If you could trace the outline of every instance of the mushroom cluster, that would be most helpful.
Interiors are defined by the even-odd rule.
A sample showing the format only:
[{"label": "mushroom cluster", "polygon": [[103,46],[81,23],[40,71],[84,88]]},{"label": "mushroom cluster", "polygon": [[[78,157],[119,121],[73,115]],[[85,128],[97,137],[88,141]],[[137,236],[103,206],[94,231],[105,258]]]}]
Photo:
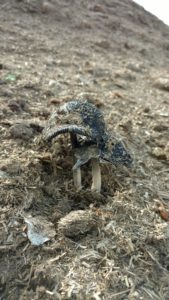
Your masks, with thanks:
[{"label": "mushroom cluster", "polygon": [[122,165],[130,167],[132,163],[132,158],[126,149],[123,143],[114,138],[107,130],[103,115],[99,109],[87,101],[83,101],[74,100],[61,105],[56,111],[54,111],[48,121],[47,125],[44,129],[42,135],[44,140],[47,142],[51,141],[60,134],[69,133],[74,154],[75,163],[73,167],[73,177],[75,186],[78,190],[82,188],[81,177],[81,166],[90,161],[92,165],[92,184],[91,189],[94,191],[100,192],[101,188],[101,176],[100,163],[104,162],[108,162],[114,165]]}]

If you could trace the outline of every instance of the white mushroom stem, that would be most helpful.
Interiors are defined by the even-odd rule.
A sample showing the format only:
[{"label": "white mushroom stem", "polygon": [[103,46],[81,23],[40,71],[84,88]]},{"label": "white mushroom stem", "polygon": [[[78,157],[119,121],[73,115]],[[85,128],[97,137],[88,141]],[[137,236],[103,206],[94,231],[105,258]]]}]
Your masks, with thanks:
[{"label": "white mushroom stem", "polygon": [[100,193],[101,189],[101,171],[99,161],[97,158],[93,158],[91,159],[92,167],[92,184],[91,189],[92,191],[96,191]]},{"label": "white mushroom stem", "polygon": [[81,181],[81,170],[82,169],[78,168],[74,170],[73,171],[73,176],[74,184],[77,190],[80,190],[82,188]]}]

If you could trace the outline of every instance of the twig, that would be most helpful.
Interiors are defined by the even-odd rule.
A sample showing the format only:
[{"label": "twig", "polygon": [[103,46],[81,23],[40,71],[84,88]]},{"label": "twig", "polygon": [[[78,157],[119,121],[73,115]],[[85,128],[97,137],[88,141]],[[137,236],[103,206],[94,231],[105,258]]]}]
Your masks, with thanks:
[{"label": "twig", "polygon": [[49,260],[49,263],[51,263],[55,262],[59,260],[66,255],[66,252],[62,253],[61,255],[59,255],[56,257]]},{"label": "twig", "polygon": [[156,264],[159,268],[160,269],[168,273],[167,269],[164,268],[156,259],[150,252],[146,250],[146,251],[150,257]]},{"label": "twig", "polygon": [[152,290],[151,292],[145,288],[144,287],[140,288],[148,295],[149,295],[150,298],[154,300],[157,299],[155,300],[160,300],[161,298],[160,299],[158,295],[156,295]]},{"label": "twig", "polygon": [[30,285],[31,280],[33,273],[33,267],[35,266],[31,266],[29,274],[28,282],[26,286],[27,291],[28,290]]},{"label": "twig", "polygon": [[128,290],[125,290],[121,292],[111,295],[111,297],[114,297],[125,294],[131,291],[129,290],[131,289],[126,289]]}]

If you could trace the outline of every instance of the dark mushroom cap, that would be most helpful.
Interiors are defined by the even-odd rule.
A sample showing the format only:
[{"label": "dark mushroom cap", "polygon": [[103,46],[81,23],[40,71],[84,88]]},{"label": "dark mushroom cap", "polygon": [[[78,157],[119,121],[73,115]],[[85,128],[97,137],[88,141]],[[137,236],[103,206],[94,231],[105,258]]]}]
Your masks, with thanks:
[{"label": "dark mushroom cap", "polygon": [[101,147],[101,146],[106,138],[106,128],[104,119],[102,114],[100,110],[92,104],[87,101],[71,101],[61,106],[52,114],[50,120],[49,118],[48,124],[43,131],[43,135],[44,139],[49,141],[58,135],[62,133],[66,133],[67,132],[84,136],[89,137],[87,138],[96,143]]},{"label": "dark mushroom cap", "polygon": [[[129,152],[125,146],[121,141],[114,141],[114,138],[112,138],[111,135],[105,144],[104,148],[101,150],[100,157],[103,161],[106,161],[111,163],[116,166],[121,165],[123,165],[127,167],[131,167],[133,162],[133,160]],[[112,141],[113,139],[113,143]]]},{"label": "dark mushroom cap", "polygon": [[[79,141],[78,146],[82,147],[79,153],[81,153],[81,159],[78,160],[78,164],[82,164],[88,161],[91,157],[88,153],[90,152],[90,148],[93,146],[95,147],[95,151],[94,155],[101,160],[109,162],[115,165],[121,165],[130,166],[132,163],[132,159],[126,148],[122,142],[118,141],[113,137],[107,133],[104,118],[100,110],[92,104],[87,101],[79,101],[75,100],[64,104],[54,111],[49,120],[47,125],[43,131],[43,137],[45,141],[50,141],[54,138],[60,134],[65,133],[70,133],[71,135],[78,136]],[[98,150],[97,152],[96,147]]]}]

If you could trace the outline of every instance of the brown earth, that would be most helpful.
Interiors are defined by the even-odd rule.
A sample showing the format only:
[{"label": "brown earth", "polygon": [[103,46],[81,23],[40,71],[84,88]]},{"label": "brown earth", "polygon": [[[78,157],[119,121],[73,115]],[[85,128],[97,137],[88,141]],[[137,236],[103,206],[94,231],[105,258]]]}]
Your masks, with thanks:
[{"label": "brown earth", "polygon": [[[169,28],[153,16],[131,1],[106,0],[98,1],[74,0],[68,1],[0,0],[0,132],[1,136],[0,151],[1,158],[0,169],[0,299],[118,299],[160,299],[169,299],[169,189],[169,75],[168,71],[169,59]],[[135,161],[133,169],[129,170],[121,169],[107,165],[102,167],[103,182],[101,195],[90,192],[89,188],[91,183],[90,165],[83,168],[83,189],[80,193],[74,190],[72,178],[72,157],[68,137],[63,136],[51,147],[41,144],[40,139],[42,129],[51,111],[61,103],[75,98],[89,100],[102,109],[109,128],[117,137],[126,141]],[[29,216],[52,223],[56,235],[41,246],[32,246],[28,238],[25,216]]]}]

